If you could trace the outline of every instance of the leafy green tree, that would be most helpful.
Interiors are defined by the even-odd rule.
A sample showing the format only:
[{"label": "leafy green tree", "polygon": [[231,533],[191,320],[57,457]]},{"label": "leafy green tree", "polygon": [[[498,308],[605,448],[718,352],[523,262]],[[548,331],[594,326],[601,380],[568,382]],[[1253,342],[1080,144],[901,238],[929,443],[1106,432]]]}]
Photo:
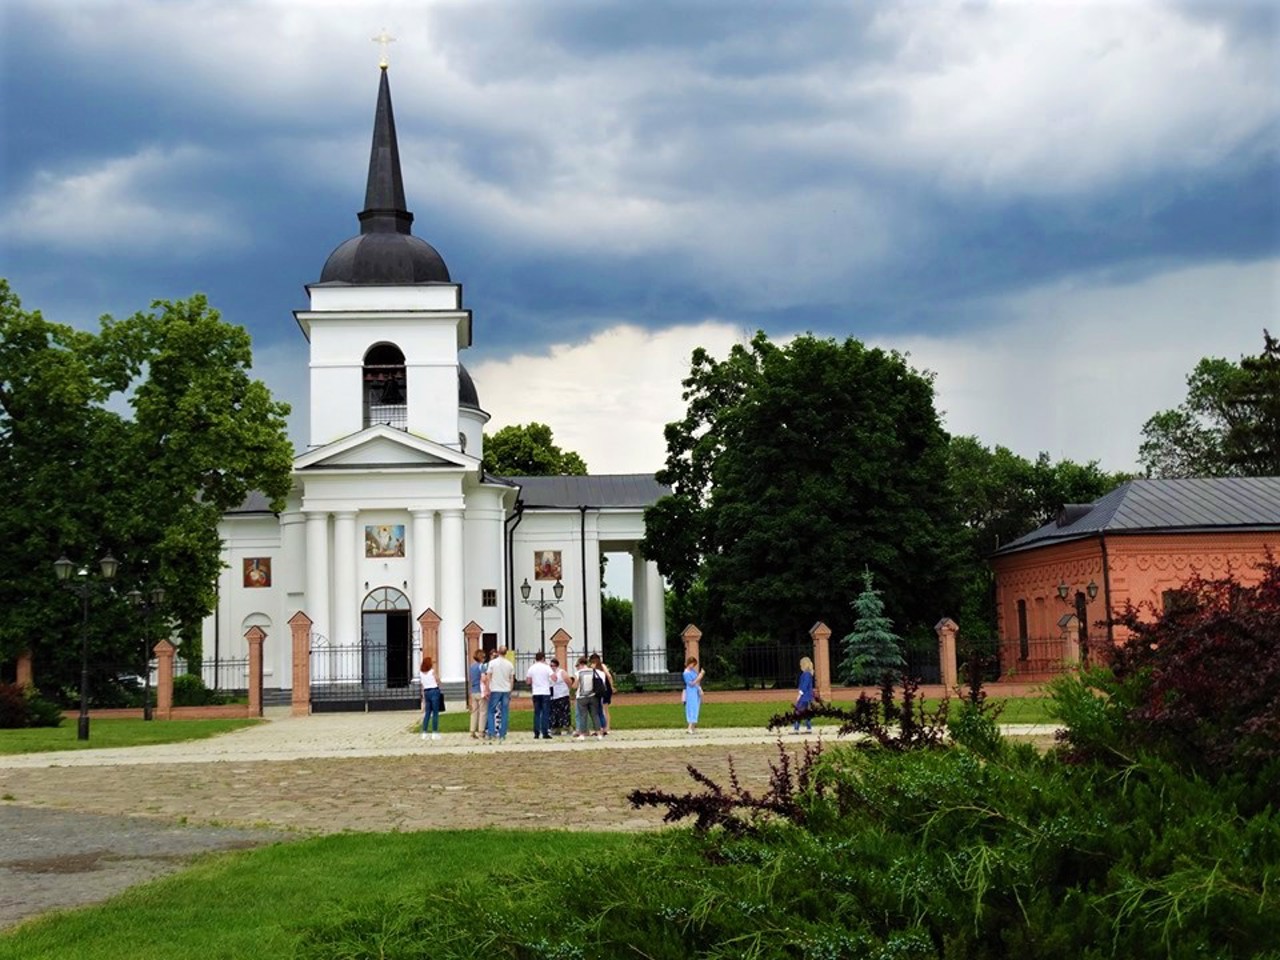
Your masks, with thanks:
[{"label": "leafy green tree", "polygon": [[844,654],[839,673],[846,682],[857,685],[879,683],[888,675],[896,679],[901,677],[906,667],[906,662],[902,654],[902,641],[893,631],[893,621],[885,615],[884,606],[870,570],[864,570],[863,577],[864,588],[853,603],[856,614],[853,630],[842,639],[841,646]]},{"label": "leafy green tree", "polygon": [[1237,364],[1222,358],[1202,358],[1187,379],[1187,398],[1176,408],[1156,413],[1143,426],[1139,457],[1147,476],[1163,478],[1243,476],[1267,476],[1280,474],[1280,345],[1264,330],[1264,350],[1258,357],[1245,357]]},{"label": "leafy green tree", "polygon": [[[291,484],[292,449],[286,436],[287,405],[272,400],[266,386],[250,377],[251,341],[244,329],[224,322],[202,296],[153,304],[152,310],[121,321],[103,316],[97,333],[76,330],[23,310],[16,294],[0,279],[0,483],[7,492],[0,515],[0,657],[10,657],[30,646],[36,656],[38,681],[53,683],[76,674],[79,658],[79,602],[55,584],[51,565],[60,553],[90,564],[109,549],[122,564],[114,591],[94,598],[92,623],[93,659],[123,664],[141,660],[138,624],[122,598],[130,588],[165,587],[164,616],[195,655],[201,621],[213,608],[221,552],[217,526],[222,514],[256,488],[282,509]],[[115,412],[127,402],[133,416]]]},{"label": "leafy green tree", "polygon": [[1242,375],[1229,399],[1234,414],[1223,444],[1225,459],[1242,474],[1249,476],[1280,476],[1280,342],[1264,329],[1264,350],[1259,356],[1242,358],[1240,365]]},{"label": "leafy green tree", "polygon": [[552,431],[548,425],[532,421],[529,425],[515,425],[502,428],[493,435],[484,437],[483,467],[486,471],[501,476],[531,476],[586,475],[587,467],[580,455],[572,451],[564,451],[554,443]]},{"label": "leafy green tree", "polygon": [[783,638],[802,638],[817,619],[847,630],[862,565],[869,564],[883,585],[887,606],[902,623],[929,624],[954,604],[958,529],[946,480],[946,437],[934,408],[931,376],[911,369],[901,354],[868,348],[854,338],[840,342],[805,335],[780,348],[759,332],[749,345],[736,345],[722,362],[696,349],[683,395],[689,406],[684,420],[666,425],[668,458],[657,478],[674,490],[646,512],[645,556],[656,561],[678,591],[687,592],[700,577],[707,589],[703,631],[714,638],[752,632]]}]

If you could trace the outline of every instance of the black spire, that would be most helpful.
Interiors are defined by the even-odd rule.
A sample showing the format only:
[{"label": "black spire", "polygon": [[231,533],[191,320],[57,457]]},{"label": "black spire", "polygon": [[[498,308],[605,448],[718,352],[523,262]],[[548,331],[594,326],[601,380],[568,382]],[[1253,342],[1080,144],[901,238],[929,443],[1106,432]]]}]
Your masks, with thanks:
[{"label": "black spire", "polygon": [[364,210],[359,214],[361,233],[386,232],[411,233],[413,215],[405,209],[406,205],[387,70],[385,65],[381,70]]},{"label": "black spire", "polygon": [[321,274],[320,283],[368,284],[379,285],[451,282],[447,266],[433,246],[410,233],[413,215],[407,211],[386,66],[382,69],[376,112],[364,210],[359,213],[360,234],[342,243],[329,255]]}]

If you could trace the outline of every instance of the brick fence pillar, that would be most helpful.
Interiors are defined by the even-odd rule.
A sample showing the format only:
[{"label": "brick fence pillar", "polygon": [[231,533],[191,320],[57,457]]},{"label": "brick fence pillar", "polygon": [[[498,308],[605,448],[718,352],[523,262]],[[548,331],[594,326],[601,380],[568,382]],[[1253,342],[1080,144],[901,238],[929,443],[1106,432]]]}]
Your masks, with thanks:
[{"label": "brick fence pillar", "polygon": [[554,657],[560,663],[561,667],[569,671],[571,666],[568,662],[568,650],[573,638],[561,627],[554,633],[550,639],[553,645]]},{"label": "brick fence pillar", "polygon": [[266,634],[259,626],[252,626],[245,634],[249,652],[248,701],[248,716],[260,718],[263,714],[263,644]]},{"label": "brick fence pillar", "polygon": [[29,688],[34,686],[33,656],[29,648],[24,650],[18,655],[16,663],[16,684],[22,688]]},{"label": "brick fence pillar", "polygon": [[832,630],[820,620],[810,629],[810,635],[813,641],[813,652],[815,695],[820,701],[830,701],[832,694],[829,642]]},{"label": "brick fence pillar", "polygon": [[430,608],[426,608],[418,619],[421,630],[422,643],[421,654],[424,657],[430,656],[437,670],[439,665],[439,628],[442,618]]},{"label": "brick fence pillar", "polygon": [[157,703],[155,713],[156,719],[171,720],[173,708],[173,687],[175,646],[166,639],[158,642],[154,648],[157,661]]},{"label": "brick fence pillar", "polygon": [[938,638],[941,675],[941,682],[948,691],[954,689],[958,683],[957,654],[957,645],[958,625],[951,619],[945,617],[934,626]]},{"label": "brick fence pillar", "polygon": [[688,624],[681,634],[684,645],[684,660],[686,664],[690,658],[698,660],[699,666],[702,666],[700,654],[700,640],[702,633],[694,624]]},{"label": "brick fence pillar", "polygon": [[482,647],[483,627],[473,620],[463,628],[466,656],[464,671],[464,675],[466,690],[466,699],[469,707],[472,700],[472,693],[470,679],[470,670],[475,652]]},{"label": "brick fence pillar", "polygon": [[298,611],[288,622],[291,631],[292,649],[291,716],[307,716],[310,711],[310,691],[311,669],[310,661],[312,620],[302,611]]}]

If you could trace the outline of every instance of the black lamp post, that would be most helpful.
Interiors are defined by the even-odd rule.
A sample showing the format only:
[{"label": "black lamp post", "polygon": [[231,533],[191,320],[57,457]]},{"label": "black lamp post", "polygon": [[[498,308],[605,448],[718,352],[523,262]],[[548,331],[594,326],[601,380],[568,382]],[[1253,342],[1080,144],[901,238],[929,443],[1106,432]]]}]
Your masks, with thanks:
[{"label": "black lamp post", "polygon": [[[1083,591],[1076,591],[1074,603],[1082,667],[1089,667],[1089,646],[1088,631],[1087,602],[1096,599],[1099,589],[1098,585],[1091,579]],[[1063,580],[1057,585],[1057,593],[1060,600],[1066,603],[1072,588]]]},{"label": "black lamp post", "polygon": [[[77,738],[86,742],[89,738],[88,692],[89,688],[88,643],[88,626],[89,598],[95,587],[87,567],[80,568],[75,579],[71,576],[77,566],[63,554],[54,564],[55,572],[61,586],[81,597],[82,609],[82,652],[80,695],[80,708]],[[100,561],[101,579],[108,582],[115,577],[119,564],[109,551]]]},{"label": "black lamp post", "polygon": [[539,600],[530,600],[531,587],[526,577],[520,588],[522,602],[531,606],[539,612],[541,628],[541,642],[540,649],[545,655],[546,649],[545,616],[546,610],[554,608],[563,596],[564,588],[562,583],[558,578],[553,587],[554,601],[545,600],[545,591],[544,587],[539,587]]},{"label": "black lamp post", "polygon": [[150,656],[152,639],[150,635],[154,619],[153,615],[164,601],[165,593],[164,588],[156,586],[146,597],[137,589],[132,590],[126,595],[134,607],[145,612],[143,643],[142,674],[144,688],[143,715],[145,722],[153,719],[150,697]]}]

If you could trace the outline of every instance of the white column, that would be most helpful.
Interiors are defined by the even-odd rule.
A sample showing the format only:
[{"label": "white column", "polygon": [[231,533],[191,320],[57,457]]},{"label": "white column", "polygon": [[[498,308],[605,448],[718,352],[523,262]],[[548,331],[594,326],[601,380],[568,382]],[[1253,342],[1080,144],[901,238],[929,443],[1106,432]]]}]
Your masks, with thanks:
[{"label": "white column", "polygon": [[[324,512],[306,512],[306,597],[305,612],[312,621],[312,632],[330,640],[330,623],[328,577],[329,570],[328,547],[328,514]],[[325,680],[329,679],[329,659],[324,657],[312,657],[312,680]]]},{"label": "white column", "polygon": [[330,639],[334,644],[345,646],[357,644],[360,640],[357,595],[357,566],[356,511],[343,511],[334,513],[334,546],[333,619]]},{"label": "white column", "polygon": [[645,575],[645,561],[637,548],[631,555],[633,567],[632,574],[632,629],[633,671],[637,673],[652,672],[655,668],[646,654],[647,648],[647,635],[645,627],[646,604],[645,599],[646,580]]},{"label": "white column", "polygon": [[644,589],[645,610],[644,623],[646,635],[646,648],[666,651],[665,610],[665,597],[664,584],[656,562],[648,560],[645,564]]},{"label": "white column", "polygon": [[645,579],[644,557],[640,557],[640,549],[631,554],[631,650],[645,650],[649,648],[649,632],[645,628],[645,586],[649,584]]},{"label": "white column", "polygon": [[441,589],[439,613],[441,617],[439,658],[441,679],[447,682],[456,682],[465,680],[465,640],[462,632],[465,603],[463,528],[463,512],[459,509],[442,510],[440,572]]},{"label": "white column", "polygon": [[413,510],[412,515],[412,535],[410,546],[412,560],[411,575],[412,590],[411,603],[414,620],[430,607],[438,613],[436,594],[435,510]]}]

